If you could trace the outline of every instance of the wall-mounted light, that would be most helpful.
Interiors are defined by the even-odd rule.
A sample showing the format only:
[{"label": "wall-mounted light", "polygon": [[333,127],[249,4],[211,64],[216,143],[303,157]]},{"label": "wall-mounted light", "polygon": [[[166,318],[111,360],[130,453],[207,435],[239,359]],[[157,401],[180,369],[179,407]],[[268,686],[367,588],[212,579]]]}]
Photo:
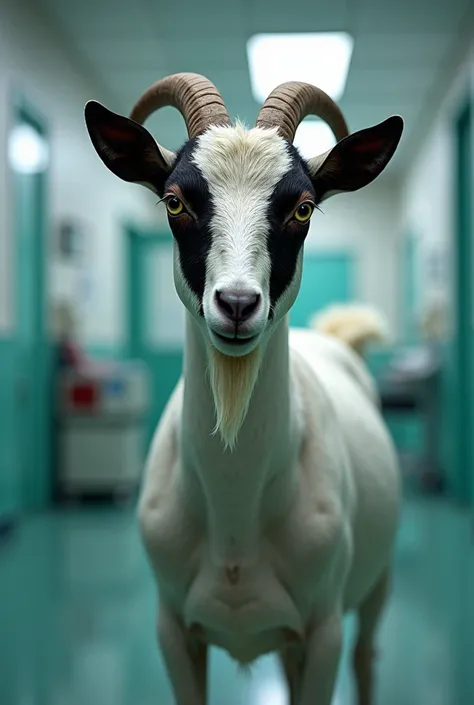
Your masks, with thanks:
[{"label": "wall-mounted light", "polygon": [[10,133],[8,147],[8,155],[11,168],[18,173],[29,174],[39,173],[43,171],[47,168],[49,161],[49,152],[48,145],[45,139],[30,125],[24,123],[15,126]]}]

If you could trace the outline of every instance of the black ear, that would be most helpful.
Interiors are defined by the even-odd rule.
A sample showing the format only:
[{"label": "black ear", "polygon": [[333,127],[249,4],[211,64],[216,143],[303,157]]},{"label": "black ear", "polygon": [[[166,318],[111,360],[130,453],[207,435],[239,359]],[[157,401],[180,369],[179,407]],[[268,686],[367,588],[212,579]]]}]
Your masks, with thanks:
[{"label": "black ear", "polygon": [[106,166],[117,176],[125,181],[143,184],[160,195],[163,194],[164,184],[171,170],[171,153],[162,154],[156,142],[149,132],[141,125],[130,119],[112,112],[96,101],[89,101],[85,107],[85,120],[90,138],[99,156]]},{"label": "black ear", "polygon": [[333,148],[322,162],[317,158],[308,162],[313,183],[317,195],[321,201],[336,193],[357,190],[367,185],[379,176],[391,159],[399,143],[403,130],[403,119],[399,116],[392,116],[380,124],[354,133],[343,139]]}]

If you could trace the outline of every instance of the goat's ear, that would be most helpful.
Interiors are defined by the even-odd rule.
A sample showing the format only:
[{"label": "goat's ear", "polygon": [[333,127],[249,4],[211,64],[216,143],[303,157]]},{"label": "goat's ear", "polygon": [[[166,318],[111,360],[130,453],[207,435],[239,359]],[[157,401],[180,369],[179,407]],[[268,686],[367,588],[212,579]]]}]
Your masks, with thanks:
[{"label": "goat's ear", "polygon": [[161,150],[152,136],[143,126],[126,117],[114,113],[96,101],[89,101],[85,107],[85,121],[90,138],[99,156],[105,165],[117,176],[125,181],[142,184],[162,196],[165,182],[171,170],[175,155],[167,150]]},{"label": "goat's ear", "polygon": [[392,116],[380,124],[354,133],[343,139],[325,155],[309,160],[308,165],[313,184],[318,198],[323,200],[337,193],[357,190],[367,185],[379,176],[391,159],[399,143],[403,129],[403,119],[399,116]]}]

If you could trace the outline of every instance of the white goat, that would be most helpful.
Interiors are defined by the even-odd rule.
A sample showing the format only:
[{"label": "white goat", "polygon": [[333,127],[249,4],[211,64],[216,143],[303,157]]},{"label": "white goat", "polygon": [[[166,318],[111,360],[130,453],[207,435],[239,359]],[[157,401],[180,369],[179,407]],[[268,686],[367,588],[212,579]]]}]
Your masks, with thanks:
[{"label": "white goat", "polygon": [[[330,705],[341,651],[341,622],[346,610],[358,610],[360,630],[354,658],[360,705],[372,703],[372,655],[374,635],[386,593],[398,508],[398,479],[395,454],[380,415],[374,386],[361,357],[335,335],[357,347],[379,330],[369,315],[349,309],[320,323],[332,336],[310,330],[289,331],[288,314],[300,286],[304,243],[311,215],[320,201],[337,192],[357,190],[374,180],[394,155],[404,124],[397,115],[376,126],[348,136],[345,120],[332,99],[311,85],[296,83],[283,84],[268,97],[252,130],[231,123],[219,93],[207,79],[193,74],[179,74],[159,81],[140,98],[129,119],[111,112],[95,101],[86,105],[86,122],[93,144],[104,163],[120,178],[148,186],[165,200],[175,241],[175,284],[187,311],[184,373],[159,424],[149,456],[139,510],[142,533],[159,588],[158,635],[178,705],[206,705],[208,645],[221,646],[243,665],[270,651],[280,653],[293,705]],[[178,106],[186,121],[190,138],[178,155],[161,148],[141,124],[151,112],[164,105]],[[311,112],[327,120],[339,142],[327,153],[305,162],[291,144],[299,121]]]}]

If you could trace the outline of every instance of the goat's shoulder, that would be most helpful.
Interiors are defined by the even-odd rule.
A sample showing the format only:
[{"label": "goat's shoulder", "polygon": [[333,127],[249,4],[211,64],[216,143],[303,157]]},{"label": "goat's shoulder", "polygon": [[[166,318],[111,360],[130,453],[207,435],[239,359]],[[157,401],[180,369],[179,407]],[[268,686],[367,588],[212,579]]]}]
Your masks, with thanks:
[{"label": "goat's shoulder", "polygon": [[189,578],[185,556],[191,554],[196,542],[196,531],[183,503],[177,480],[181,467],[178,438],[182,407],[183,391],[183,384],[180,380],[167,405],[156,430],[146,464],[144,477],[138,507],[138,513],[140,532],[156,575],[165,576],[173,581],[174,585],[184,585]]},{"label": "goat's shoulder", "polygon": [[139,515],[142,524],[147,523],[158,510],[160,506],[166,503],[173,486],[173,478],[177,472],[179,459],[178,444],[179,426],[181,415],[183,392],[183,384],[182,379],[176,387],[165,408],[153,437],[145,466],[144,475],[139,504]]},{"label": "goat's shoulder", "polygon": [[168,465],[172,459],[177,453],[177,440],[179,429],[183,400],[184,380],[180,379],[166,405],[156,429],[151,445],[147,461],[146,471],[153,471],[153,467],[157,464],[162,465]]}]

